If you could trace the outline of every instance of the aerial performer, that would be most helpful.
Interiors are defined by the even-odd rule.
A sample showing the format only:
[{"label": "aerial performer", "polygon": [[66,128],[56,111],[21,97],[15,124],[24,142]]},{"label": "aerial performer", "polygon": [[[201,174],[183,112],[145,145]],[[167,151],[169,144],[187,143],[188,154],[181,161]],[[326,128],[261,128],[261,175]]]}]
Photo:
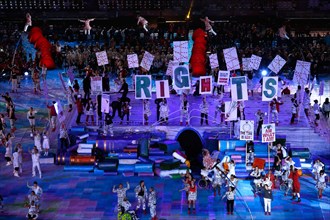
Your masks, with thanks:
[{"label": "aerial performer", "polygon": [[92,28],[90,25],[90,22],[95,20],[95,18],[93,18],[91,19],[80,20],[80,19],[77,20],[85,24],[84,29],[84,31],[85,35],[90,35],[90,32]]},{"label": "aerial performer", "polygon": [[206,15],[204,19],[203,18],[199,19],[204,22],[205,26],[205,29],[206,31],[211,33],[216,36],[217,34],[213,29],[211,24],[215,23],[213,22],[215,21],[209,20],[209,19]]},{"label": "aerial performer", "polygon": [[29,26],[32,26],[32,18],[30,14],[28,12],[26,15],[26,22],[24,28],[24,32],[26,32]]},{"label": "aerial performer", "polygon": [[148,32],[147,25],[148,27],[148,21],[144,18],[143,17],[138,15],[137,18],[138,19],[137,24],[138,26],[141,22],[141,24],[146,32]]}]

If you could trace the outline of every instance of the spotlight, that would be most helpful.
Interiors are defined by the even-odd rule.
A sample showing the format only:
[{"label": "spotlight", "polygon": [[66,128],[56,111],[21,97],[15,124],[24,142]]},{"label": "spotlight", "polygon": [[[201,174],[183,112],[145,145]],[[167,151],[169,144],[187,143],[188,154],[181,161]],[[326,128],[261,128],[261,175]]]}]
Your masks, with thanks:
[{"label": "spotlight", "polygon": [[27,76],[30,74],[28,72],[24,72],[24,75]]},{"label": "spotlight", "polygon": [[262,70],[261,74],[263,75],[261,76],[265,76],[269,73],[265,70]]}]

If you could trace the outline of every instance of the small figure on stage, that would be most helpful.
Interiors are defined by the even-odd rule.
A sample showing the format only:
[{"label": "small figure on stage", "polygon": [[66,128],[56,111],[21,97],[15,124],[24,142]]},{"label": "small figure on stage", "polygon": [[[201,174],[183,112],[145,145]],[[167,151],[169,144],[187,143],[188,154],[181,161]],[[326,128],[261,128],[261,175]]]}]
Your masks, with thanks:
[{"label": "small figure on stage", "polygon": [[137,24],[138,26],[141,22],[141,24],[146,32],[148,32],[147,25],[148,27],[148,21],[144,18],[143,17],[138,15],[137,18],[138,19]]},{"label": "small figure on stage", "polygon": [[247,148],[246,153],[247,151],[246,159],[246,163],[252,165],[254,160],[254,142],[250,140],[250,141],[247,142],[246,147]]},{"label": "small figure on stage", "polygon": [[270,103],[271,116],[272,118],[271,123],[277,122],[275,123],[278,124],[279,122],[279,116],[278,118],[279,111],[279,109],[280,111],[279,106],[283,104],[283,103],[279,101],[275,98],[273,98],[273,99]]},{"label": "small figure on stage", "polygon": [[183,118],[187,119],[186,120],[186,125],[189,125],[189,103],[187,97],[188,96],[184,93],[183,93],[180,98],[181,98],[180,109],[180,124],[182,127],[183,123]]},{"label": "small figure on stage", "polygon": [[52,130],[53,133],[56,129],[56,124],[57,114],[55,108],[56,101],[54,101],[53,100],[52,105],[48,105],[47,103],[47,107],[49,110],[50,122]]},{"label": "small figure on stage", "polygon": [[263,193],[264,199],[264,203],[265,215],[271,215],[271,203],[273,199],[272,188],[266,184],[264,186]]},{"label": "small figure on stage", "polygon": [[255,167],[251,173],[250,176],[254,177],[253,184],[254,182],[255,188],[254,187],[255,197],[256,195],[256,194],[260,192],[261,188],[262,179],[261,176],[262,170],[261,170],[257,167]]},{"label": "small figure on stage", "polygon": [[122,106],[122,112],[120,124],[124,123],[123,122],[123,120],[126,114],[127,125],[128,123],[129,125],[129,121],[130,111],[132,107],[130,106],[129,102],[124,102]]},{"label": "small figure on stage", "polygon": [[31,130],[31,137],[32,137],[35,131],[35,114],[38,112],[32,108],[34,107],[30,107],[29,111],[27,113],[27,118],[29,122]]},{"label": "small figure on stage", "polygon": [[32,26],[32,18],[30,14],[28,13],[26,13],[26,22],[24,28],[24,32],[27,32],[28,27],[31,26]]},{"label": "small figure on stage", "polygon": [[[323,191],[326,187],[326,183],[329,182],[330,182],[330,180],[328,176],[323,169],[319,173],[316,184],[316,188],[318,189],[318,198],[321,199],[322,197],[322,193]],[[327,177],[327,181],[326,179]]]},{"label": "small figure on stage", "polygon": [[192,179],[190,185],[189,184],[188,195],[188,214],[190,214],[191,212],[191,206],[192,208],[192,213],[194,214],[196,214],[196,208],[197,192],[197,187],[195,183],[195,179]]},{"label": "small figure on stage", "polygon": [[142,207],[144,214],[146,214],[146,200],[148,197],[148,193],[147,188],[143,180],[141,180],[138,186],[137,185],[134,191],[135,191],[136,197],[138,201],[137,208],[136,206],[136,211],[140,209],[141,205]]},{"label": "small figure on stage", "polygon": [[126,191],[130,189],[129,181],[128,183],[127,181],[127,186],[125,187],[124,188],[122,183],[120,183],[117,189],[115,185],[114,184],[112,192],[115,193],[117,193],[117,197],[118,199],[117,198],[118,211],[120,208],[120,206],[123,206],[125,209],[126,212],[129,208],[129,206],[127,210],[126,211],[126,207],[124,203],[123,205],[123,202],[126,197]]},{"label": "small figure on stage", "polygon": [[[218,189],[218,194],[220,197],[221,193],[221,187],[223,182],[222,173],[219,167],[217,166],[216,165],[213,169],[213,172],[212,185],[214,192],[214,196],[216,196],[216,193]],[[218,163],[220,162],[219,160]]]},{"label": "small figure on stage", "polygon": [[208,124],[208,116],[209,106],[206,100],[206,97],[203,97],[203,100],[199,107],[201,112],[201,117],[200,124],[202,127],[204,119],[205,117],[205,122],[207,126]]},{"label": "small figure on stage", "polygon": [[214,123],[218,122],[217,121],[217,116],[219,113],[220,117],[220,123],[221,125],[224,121],[225,117],[225,102],[221,99],[219,99],[219,102],[217,106],[216,104],[216,107],[214,119]]},{"label": "small figure on stage", "polygon": [[146,100],[143,100],[143,107],[144,115],[145,125],[148,125],[148,120],[151,115],[150,105],[150,101],[148,99],[144,99]]},{"label": "small figure on stage", "polygon": [[153,187],[150,187],[149,192],[148,200],[148,204],[150,211],[150,213],[152,220],[156,220],[157,219],[156,214],[156,205],[157,201],[156,192]]},{"label": "small figure on stage", "polygon": [[35,177],[36,174],[35,169],[37,169],[39,174],[39,177],[42,178],[42,175],[40,166],[40,162],[39,157],[40,159],[40,154],[36,146],[34,146],[34,148],[30,152],[32,160],[32,177]]},{"label": "small figure on stage", "polygon": [[202,18],[199,19],[204,22],[205,26],[205,31],[209,32],[216,36],[217,34],[213,29],[211,24],[214,24],[214,21],[210,20],[206,15],[204,19]]},{"label": "small figure on stage", "polygon": [[168,100],[164,99],[163,100],[160,104],[160,110],[159,108],[160,114],[160,122],[161,124],[165,123],[167,126],[168,122],[169,110],[168,106],[167,101]]},{"label": "small figure on stage", "polygon": [[121,102],[124,102],[126,100],[129,89],[128,90],[128,85],[125,79],[122,79],[123,84],[122,85],[119,91],[118,91],[119,93],[122,92]]},{"label": "small figure on stage", "polygon": [[235,187],[228,187],[228,190],[222,198],[223,200],[226,196],[227,200],[227,214],[229,215],[233,215],[234,208],[235,192]]},{"label": "small figure on stage", "polygon": [[320,159],[316,159],[314,163],[312,172],[314,175],[314,179],[317,180],[318,180],[318,177],[320,173],[320,171],[324,170],[324,165],[325,167],[324,163],[321,162]]},{"label": "small figure on stage", "polygon": [[104,124],[104,134],[106,137],[109,131],[111,137],[115,136],[114,135],[113,130],[113,123],[112,116],[108,113],[105,114],[105,120],[104,118],[105,123]]},{"label": "small figure on stage", "polygon": [[43,147],[44,152],[44,156],[48,156],[50,146],[49,139],[48,134],[47,136],[47,131],[44,131],[43,136],[42,149]]},{"label": "small figure on stage", "polygon": [[90,35],[90,32],[92,28],[90,25],[90,22],[95,20],[95,18],[89,19],[86,18],[85,20],[81,20],[79,19],[77,20],[83,23],[84,23],[84,29],[83,27],[85,35]]},{"label": "small figure on stage", "polygon": [[111,106],[113,111],[112,112],[112,116],[110,117],[114,118],[115,115],[118,110],[118,116],[120,119],[122,114],[121,110],[122,106],[121,102],[121,98],[118,97],[118,99],[114,101],[112,101]]},{"label": "small figure on stage", "polygon": [[299,180],[300,174],[299,176],[298,170],[297,168],[293,168],[293,166],[291,167],[292,169],[290,173],[289,178],[291,178],[293,182],[293,196],[291,200],[296,200],[294,199],[298,198],[297,202],[301,202],[300,193],[300,184]]},{"label": "small figure on stage", "polygon": [[62,123],[60,127],[59,137],[60,139],[60,147],[59,152],[66,152],[67,149],[69,145],[69,138],[68,134],[67,129],[64,123]]}]

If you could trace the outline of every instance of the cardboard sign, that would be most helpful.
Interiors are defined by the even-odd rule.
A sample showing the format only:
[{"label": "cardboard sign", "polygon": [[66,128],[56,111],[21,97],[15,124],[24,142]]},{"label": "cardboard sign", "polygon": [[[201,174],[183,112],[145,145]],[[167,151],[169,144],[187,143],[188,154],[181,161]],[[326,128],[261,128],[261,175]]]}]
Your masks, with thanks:
[{"label": "cardboard sign", "polygon": [[238,57],[236,47],[232,47],[232,48],[223,49],[224,56],[226,64],[227,70],[230,71],[238,69],[240,69],[240,66]]},{"label": "cardboard sign", "polygon": [[200,82],[199,89],[199,93],[203,95],[206,94],[212,94],[212,76],[200,76]]},{"label": "cardboard sign", "polygon": [[240,140],[254,140],[254,121],[252,120],[241,120],[240,123]]},{"label": "cardboard sign", "polygon": [[135,78],[135,98],[138,99],[150,99],[152,98],[151,87],[152,82],[151,79],[151,75],[136,75]]},{"label": "cardboard sign", "polygon": [[179,62],[174,61],[170,60],[168,64],[167,71],[166,70],[166,75],[168,75],[172,76],[173,72],[173,66],[175,66],[179,65]]},{"label": "cardboard sign", "polygon": [[65,120],[65,114],[64,114],[62,106],[59,100],[58,99],[54,105],[55,109],[55,110],[57,114],[57,117],[60,123],[64,122]]},{"label": "cardboard sign", "polygon": [[154,55],[150,54],[149,52],[145,51],[143,58],[141,62],[140,66],[146,70],[149,71],[154,59]]},{"label": "cardboard sign", "polygon": [[262,127],[262,141],[263,143],[268,142],[272,142],[276,141],[275,130],[275,124],[273,123],[271,124],[263,124]]},{"label": "cardboard sign", "polygon": [[243,71],[252,71],[252,68],[250,66],[250,62],[251,58],[242,58],[242,61]]},{"label": "cardboard sign", "polygon": [[225,121],[233,121],[237,120],[237,102],[235,101],[230,102],[229,100],[229,102],[225,102]]},{"label": "cardboard sign", "polygon": [[230,75],[230,71],[223,71],[221,69],[218,73],[218,79],[217,84],[220,85],[228,85]]},{"label": "cardboard sign", "polygon": [[259,69],[262,58],[262,57],[254,55],[252,55],[250,61],[250,63],[249,64],[251,69],[257,70]]},{"label": "cardboard sign", "polygon": [[110,111],[110,95],[108,94],[102,94],[101,101],[101,112],[105,113],[109,113]]},{"label": "cardboard sign", "polygon": [[285,64],[286,62],[281,56],[277,55],[269,65],[268,68],[275,73],[278,74],[278,73],[282,68]]},{"label": "cardboard sign", "polygon": [[179,65],[173,67],[173,88],[176,90],[183,90],[190,89],[191,85],[190,79],[189,68],[187,65]]},{"label": "cardboard sign", "polygon": [[128,68],[138,68],[139,66],[138,58],[137,54],[130,54],[128,55],[127,56]]},{"label": "cardboard sign", "polygon": [[106,51],[102,51],[100,52],[96,52],[96,56],[98,65],[99,66],[107,65],[109,63]]},{"label": "cardboard sign", "polygon": [[157,99],[162,98],[170,98],[169,84],[168,80],[157,80],[156,83],[156,97]]},{"label": "cardboard sign", "polygon": [[294,74],[293,81],[299,85],[303,86],[307,84],[308,83],[308,79],[310,72],[311,67],[311,63],[310,62],[300,61],[302,60],[297,60]]},{"label": "cardboard sign", "polygon": [[173,56],[174,56],[173,60],[181,63],[182,62],[189,62],[188,44],[188,41],[174,41],[173,44]]},{"label": "cardboard sign", "polygon": [[241,101],[248,100],[248,99],[247,80],[245,76],[241,76],[237,77],[231,77],[231,97],[233,101]]},{"label": "cardboard sign", "polygon": [[270,101],[277,96],[278,92],[278,77],[263,77],[262,90],[262,101]]},{"label": "cardboard sign", "polygon": [[211,54],[209,57],[211,69],[215,69],[215,68],[219,67],[218,58],[216,52],[215,54]]},{"label": "cardboard sign", "polygon": [[102,93],[103,89],[102,91],[103,87],[102,89],[102,77],[98,76],[94,77],[91,77],[91,88],[92,94],[97,94]]}]

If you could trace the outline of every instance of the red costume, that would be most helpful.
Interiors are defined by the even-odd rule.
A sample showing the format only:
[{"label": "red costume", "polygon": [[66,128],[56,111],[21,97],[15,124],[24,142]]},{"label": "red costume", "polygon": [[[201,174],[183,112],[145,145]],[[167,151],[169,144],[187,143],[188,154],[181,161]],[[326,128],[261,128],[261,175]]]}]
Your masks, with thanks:
[{"label": "red costume", "polygon": [[289,179],[290,177],[293,181],[293,193],[300,193],[300,186],[299,177],[300,177],[297,171],[293,171],[295,172],[290,172]]},{"label": "red costume", "polygon": [[270,173],[266,174],[266,175],[264,179],[267,180],[265,179],[269,177],[271,182],[272,182],[272,189],[275,189],[275,176],[272,174],[268,174]]},{"label": "red costume", "polygon": [[54,105],[48,106],[47,104],[47,108],[48,108],[50,112],[50,116],[57,116],[56,109],[55,111],[55,106]]}]

